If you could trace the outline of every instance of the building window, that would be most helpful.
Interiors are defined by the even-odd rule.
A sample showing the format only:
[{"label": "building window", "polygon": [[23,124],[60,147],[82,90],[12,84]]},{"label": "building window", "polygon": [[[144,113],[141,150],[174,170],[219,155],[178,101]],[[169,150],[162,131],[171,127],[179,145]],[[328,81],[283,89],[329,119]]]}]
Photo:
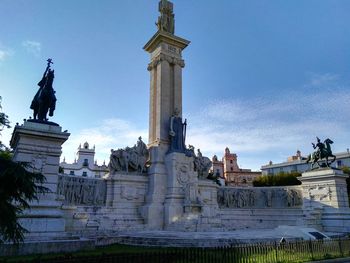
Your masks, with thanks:
[{"label": "building window", "polygon": [[82,176],[87,177],[87,172],[83,172]]},{"label": "building window", "polygon": [[230,167],[230,170],[233,171],[233,167]]},{"label": "building window", "polygon": [[245,180],[244,178],[242,181],[243,184],[246,184],[247,182],[246,178]]},{"label": "building window", "polygon": [[230,160],[231,165],[233,162],[233,160]]},{"label": "building window", "polygon": [[69,175],[70,173],[70,175],[74,175],[74,171],[70,171]]},{"label": "building window", "polygon": [[337,160],[337,167],[341,167],[342,165],[342,161],[341,160]]},{"label": "building window", "polygon": [[84,159],[83,166],[88,166],[88,159]]}]

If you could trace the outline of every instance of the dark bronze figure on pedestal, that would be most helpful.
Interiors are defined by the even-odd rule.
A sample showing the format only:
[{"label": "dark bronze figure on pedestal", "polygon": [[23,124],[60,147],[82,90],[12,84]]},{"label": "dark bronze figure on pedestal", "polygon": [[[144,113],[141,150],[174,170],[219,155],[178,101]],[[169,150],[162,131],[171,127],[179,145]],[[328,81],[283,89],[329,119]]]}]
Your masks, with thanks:
[{"label": "dark bronze figure on pedestal", "polygon": [[[332,154],[331,145],[332,143],[333,145],[333,141],[328,138],[322,143],[320,139],[317,137],[317,142],[316,144],[312,143],[313,147],[316,151],[309,155],[307,161],[306,160],[307,163],[311,162],[311,169],[313,169],[314,165],[317,164],[319,168],[320,167],[330,167],[331,164],[336,160],[336,156]],[[333,157],[333,159],[329,161],[329,157]]]},{"label": "dark bronze figure on pedestal", "polygon": [[42,78],[38,85],[40,87],[33,99],[30,107],[33,111],[33,116],[34,120],[37,120],[41,122],[48,122],[47,113],[49,113],[49,116],[53,116],[54,110],[55,110],[56,100],[55,92],[53,88],[54,70],[49,69],[52,63],[53,65],[52,59],[47,59],[47,66]]}]

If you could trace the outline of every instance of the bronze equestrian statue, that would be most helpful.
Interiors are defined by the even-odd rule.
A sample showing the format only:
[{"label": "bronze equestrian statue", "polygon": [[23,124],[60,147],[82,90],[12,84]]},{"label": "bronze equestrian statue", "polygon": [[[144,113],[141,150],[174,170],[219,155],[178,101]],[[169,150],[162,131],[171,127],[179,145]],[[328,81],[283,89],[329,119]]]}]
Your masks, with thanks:
[{"label": "bronze equestrian statue", "polygon": [[53,88],[54,70],[49,69],[52,63],[53,65],[52,59],[47,59],[47,66],[42,78],[38,85],[40,87],[33,99],[30,107],[33,111],[33,116],[34,120],[37,120],[41,122],[48,122],[47,113],[49,113],[49,116],[53,116],[54,110],[55,110],[56,100],[55,92]]},{"label": "bronze equestrian statue", "polygon": [[[328,138],[322,143],[320,139],[317,137],[317,142],[316,144],[312,143],[313,147],[316,151],[309,155],[307,160],[306,163],[312,162],[311,163],[311,168],[312,170],[315,164],[317,164],[319,168],[320,167],[330,167],[331,164],[336,160],[336,156],[332,154],[331,145],[334,142]],[[329,160],[329,156],[330,157],[334,158],[331,160]],[[322,159],[326,160],[322,162]]]}]

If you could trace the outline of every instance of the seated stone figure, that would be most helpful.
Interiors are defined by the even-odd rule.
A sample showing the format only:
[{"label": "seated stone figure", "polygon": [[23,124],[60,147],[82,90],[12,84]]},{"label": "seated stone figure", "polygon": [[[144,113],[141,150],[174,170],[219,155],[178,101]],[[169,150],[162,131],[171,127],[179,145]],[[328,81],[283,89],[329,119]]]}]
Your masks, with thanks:
[{"label": "seated stone figure", "polygon": [[127,147],[123,149],[111,150],[110,161],[109,166],[110,174],[114,174],[116,172],[120,171],[129,172],[129,171],[142,173],[147,172],[147,162],[149,158],[149,152],[145,143],[143,142],[140,136],[137,144],[132,147]]}]

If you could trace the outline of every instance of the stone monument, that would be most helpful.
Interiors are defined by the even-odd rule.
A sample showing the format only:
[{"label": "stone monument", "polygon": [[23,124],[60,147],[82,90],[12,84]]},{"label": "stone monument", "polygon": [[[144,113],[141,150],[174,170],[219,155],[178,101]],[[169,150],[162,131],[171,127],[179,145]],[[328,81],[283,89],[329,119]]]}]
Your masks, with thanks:
[{"label": "stone monument", "polygon": [[148,193],[146,197],[146,203],[141,210],[149,229],[164,229],[174,222],[181,219],[187,212],[198,214],[201,206],[199,198],[198,175],[195,171],[194,157],[186,147],[185,140],[187,123],[182,118],[182,69],[185,65],[181,52],[187,47],[190,42],[175,35],[173,4],[166,0],[161,0],[159,4],[160,15],[157,24],[158,30],[143,48],[151,54],[151,61],[148,66],[151,78],[150,89],[149,134],[149,140],[150,160]]},{"label": "stone monument", "polygon": [[[182,55],[182,51],[187,47],[190,42],[175,35],[174,28],[174,23],[173,4],[166,0],[162,0],[159,4],[160,17],[157,24],[158,30],[152,38],[147,43],[143,49],[151,54],[151,61],[147,67],[151,77],[150,88],[149,130],[149,140],[148,145],[150,152],[149,185],[148,192],[145,205],[142,209],[142,213],[149,228],[158,229],[162,229],[165,223],[164,212],[164,204],[170,182],[168,182],[168,169],[166,165],[165,157],[171,143],[171,134],[169,135],[171,118],[176,114],[177,121],[182,118],[182,69],[185,65]],[[178,141],[179,146],[183,142]],[[176,128],[180,128],[176,123]],[[176,139],[179,139],[178,134]]]},{"label": "stone monument", "polygon": [[[335,160],[335,156],[332,153],[330,144],[334,143],[331,139],[326,139],[323,144],[317,136],[317,144],[312,144],[316,151],[309,156],[309,161],[312,160],[314,164],[318,164],[318,168],[314,168],[311,170],[303,173],[301,178],[304,201],[303,209],[306,214],[318,214],[318,216],[322,222],[323,230],[331,232],[350,232],[350,212],[348,199],[346,179],[349,177],[340,170],[329,165]],[[333,160],[328,161],[329,156],[333,157]]]},{"label": "stone monument", "polygon": [[57,186],[59,166],[62,145],[68,138],[70,134],[66,132],[62,132],[62,128],[58,124],[48,121],[47,112],[52,117],[56,100],[55,93],[52,88],[54,71],[49,68],[52,63],[52,59],[49,59],[43,78],[38,84],[40,87],[33,100],[31,107],[34,112],[34,119],[25,120],[23,124],[15,126],[10,143],[11,146],[14,150],[13,161],[29,163],[34,171],[42,173],[46,178],[46,182],[44,186],[50,189],[50,193],[39,195],[39,201],[32,201],[30,210],[25,210],[20,220],[21,225],[30,232],[26,237],[41,238],[47,236],[51,236],[64,235],[65,227],[65,222],[62,213],[60,209],[62,202],[57,194]]}]

